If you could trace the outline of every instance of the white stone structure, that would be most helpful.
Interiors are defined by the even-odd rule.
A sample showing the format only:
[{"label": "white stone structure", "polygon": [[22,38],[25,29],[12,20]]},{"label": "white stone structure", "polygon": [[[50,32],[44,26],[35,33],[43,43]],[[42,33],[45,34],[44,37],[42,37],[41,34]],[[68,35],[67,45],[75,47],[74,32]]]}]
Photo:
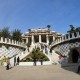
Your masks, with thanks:
[{"label": "white stone structure", "polygon": [[1,37],[0,40],[0,61],[4,56],[8,57],[12,57],[16,55],[20,54],[24,52],[25,49],[26,51],[26,45],[22,42],[15,41],[10,39]]},{"label": "white stone structure", "polygon": [[[51,29],[47,28],[45,29],[34,29],[28,30],[30,31],[26,33],[22,36],[23,38],[23,42],[20,42],[5,38],[2,38],[1,36],[0,41],[0,59],[4,56],[9,57],[13,57],[15,55],[20,56],[21,59],[28,55],[33,49],[34,48],[39,47],[48,58],[50,59],[49,64],[52,63],[58,63],[58,56],[60,55],[56,54],[58,52],[64,56],[67,56],[65,57],[69,58],[69,60],[73,62],[77,62],[78,58],[78,57],[80,54],[80,32],[73,33],[71,34],[67,34],[63,35],[49,30]],[[27,46],[26,45],[27,43],[31,43],[31,45],[29,49],[30,51],[27,50]],[[9,47],[8,49],[6,46],[7,44]],[[43,46],[44,48],[42,49],[41,47]],[[46,50],[47,48],[47,54],[46,52],[45,48]],[[52,53],[49,51],[52,50]],[[22,63],[21,63],[22,65],[24,64]],[[44,63],[47,64],[49,63]],[[22,52],[23,54],[21,54]],[[24,54],[25,52],[26,54]],[[76,59],[75,57],[76,55]],[[25,51],[24,50],[25,48]]]},{"label": "white stone structure", "polygon": [[67,57],[68,59],[68,61],[73,62],[77,62],[78,58],[78,57],[80,54],[80,32],[78,32],[74,33],[65,35],[51,43],[50,47],[48,47],[52,50],[54,50],[54,51],[59,53],[62,54],[62,55]]},{"label": "white stone structure", "polygon": [[27,45],[27,43],[31,43],[31,45],[34,45],[36,43],[46,43],[48,45],[52,42],[57,38],[61,37],[63,35],[56,32],[52,31],[54,32],[50,31],[50,29],[48,28],[42,29],[38,28],[40,29],[30,29],[29,32],[25,33],[23,36],[23,40]]}]

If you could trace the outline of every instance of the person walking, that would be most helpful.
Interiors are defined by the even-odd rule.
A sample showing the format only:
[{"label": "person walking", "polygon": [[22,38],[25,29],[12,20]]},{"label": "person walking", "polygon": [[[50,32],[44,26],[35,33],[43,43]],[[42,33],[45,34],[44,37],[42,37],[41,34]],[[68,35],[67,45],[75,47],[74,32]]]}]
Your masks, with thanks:
[{"label": "person walking", "polygon": [[6,70],[9,70],[10,68],[10,60],[8,56],[6,63],[7,63],[6,68]]},{"label": "person walking", "polygon": [[34,56],[33,58],[34,66],[36,66],[36,57]]},{"label": "person walking", "polygon": [[80,55],[78,58],[78,68],[77,73],[79,73],[80,71]]},{"label": "person walking", "polygon": [[19,65],[20,59],[18,55],[17,61],[17,65]]},{"label": "person walking", "polygon": [[2,60],[3,61],[3,65],[6,66],[7,65],[6,61],[7,63],[7,59],[5,55]]},{"label": "person walking", "polygon": [[43,56],[41,56],[40,59],[41,65],[43,65]]},{"label": "person walking", "polygon": [[16,64],[16,55],[14,58],[14,67]]}]

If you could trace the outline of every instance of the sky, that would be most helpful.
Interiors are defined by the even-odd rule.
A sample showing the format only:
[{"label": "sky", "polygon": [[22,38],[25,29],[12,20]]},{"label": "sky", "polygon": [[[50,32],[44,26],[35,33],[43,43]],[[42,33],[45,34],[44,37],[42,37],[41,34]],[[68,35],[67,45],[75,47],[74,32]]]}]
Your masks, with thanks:
[{"label": "sky", "polygon": [[80,27],[80,0],[0,0],[0,29],[2,29],[4,27],[9,27],[9,30],[12,31],[15,29],[20,29],[22,33],[24,33],[28,31],[28,29],[35,29],[42,28],[46,28],[47,25],[51,25],[51,31],[55,31],[63,34],[66,34],[67,32],[70,28],[69,24],[70,25],[74,25],[74,27]]}]

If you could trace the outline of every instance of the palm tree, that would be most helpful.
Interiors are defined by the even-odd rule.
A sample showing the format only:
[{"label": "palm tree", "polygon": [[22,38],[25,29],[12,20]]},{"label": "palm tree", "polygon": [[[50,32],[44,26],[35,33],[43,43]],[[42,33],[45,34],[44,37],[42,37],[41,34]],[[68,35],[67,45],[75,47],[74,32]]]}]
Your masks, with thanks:
[{"label": "palm tree", "polygon": [[12,32],[12,39],[18,41],[22,41],[22,34],[20,30],[16,29]]},{"label": "palm tree", "polygon": [[76,32],[80,31],[80,27],[78,27],[77,29],[76,27]]},{"label": "palm tree", "polygon": [[74,26],[72,25],[70,25],[70,30],[66,32],[69,33],[74,33],[76,31]]}]

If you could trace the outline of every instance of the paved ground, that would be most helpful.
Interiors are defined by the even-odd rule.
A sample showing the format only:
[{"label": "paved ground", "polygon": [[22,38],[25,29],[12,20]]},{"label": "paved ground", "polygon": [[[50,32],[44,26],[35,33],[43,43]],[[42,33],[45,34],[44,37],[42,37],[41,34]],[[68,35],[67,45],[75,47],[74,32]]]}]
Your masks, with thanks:
[{"label": "paved ground", "polygon": [[80,74],[76,74],[76,72],[75,74],[76,68],[71,66],[63,67],[59,66],[61,65],[49,65],[47,66],[31,66],[23,67],[17,66],[13,68],[9,69],[11,70],[6,70],[5,67],[0,66],[0,80],[80,80]]}]

